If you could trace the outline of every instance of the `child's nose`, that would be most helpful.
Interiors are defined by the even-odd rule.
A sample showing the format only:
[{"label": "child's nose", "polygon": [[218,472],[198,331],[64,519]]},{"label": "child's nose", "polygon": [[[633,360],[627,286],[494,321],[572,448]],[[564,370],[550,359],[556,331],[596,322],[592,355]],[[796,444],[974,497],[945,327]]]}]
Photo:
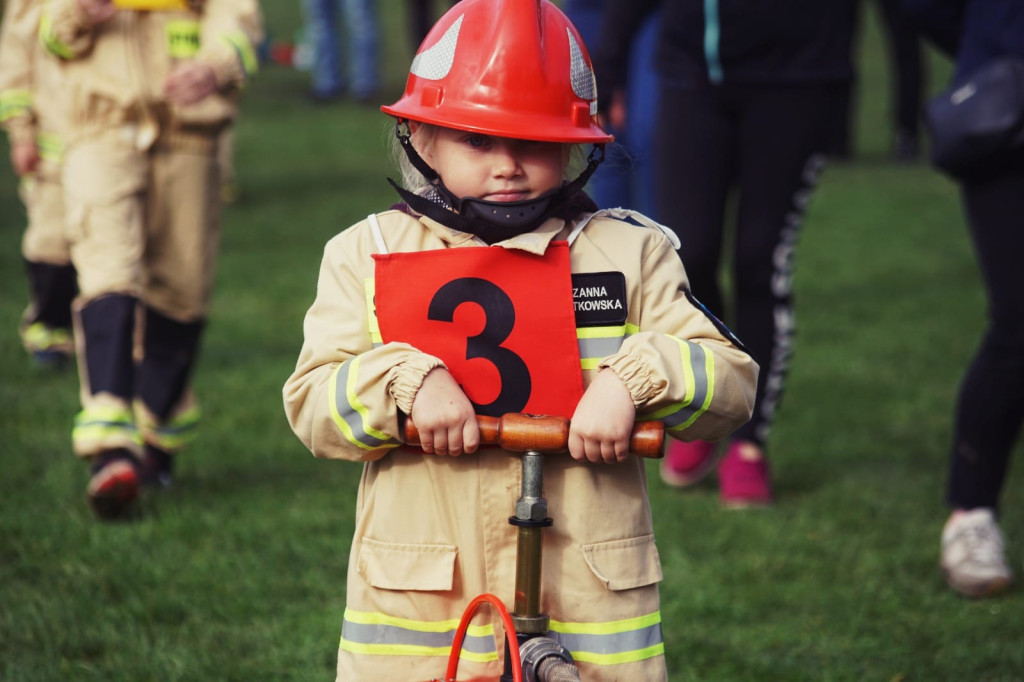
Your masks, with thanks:
[{"label": "child's nose", "polygon": [[518,149],[515,144],[508,141],[501,140],[495,144],[492,151],[493,165],[495,174],[504,177],[516,175],[520,172],[520,167]]}]

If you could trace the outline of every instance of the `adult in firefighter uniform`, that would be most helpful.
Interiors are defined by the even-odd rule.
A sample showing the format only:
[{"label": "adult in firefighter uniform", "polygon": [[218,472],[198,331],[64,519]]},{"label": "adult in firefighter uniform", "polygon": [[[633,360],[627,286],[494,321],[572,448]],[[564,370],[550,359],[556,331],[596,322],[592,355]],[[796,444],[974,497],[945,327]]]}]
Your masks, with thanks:
[{"label": "adult in firefighter uniform", "polygon": [[52,0],[46,4],[39,36],[43,44],[60,63],[68,85],[68,137],[63,176],[67,228],[80,291],[74,310],[83,408],[74,421],[74,453],[92,462],[88,499],[100,517],[118,517],[130,508],[139,488],[139,462],[146,457],[143,475],[159,483],[168,481],[172,457],[194,433],[199,412],[188,386],[208,309],[219,238],[220,189],[217,159],[217,138],[235,116],[238,90],[257,66],[254,49],[263,28],[257,0]]},{"label": "adult in firefighter uniform", "polygon": [[63,87],[58,66],[45,55],[37,37],[43,4],[42,0],[11,0],[0,28],[0,121],[9,136],[12,168],[21,179],[20,194],[26,208],[28,223],[21,243],[28,277],[30,302],[22,318],[19,331],[24,347],[40,365],[60,367],[73,352],[71,306],[77,293],[76,276],[64,230],[62,189],[60,182],[62,142]]},{"label": "adult in firefighter uniform", "polygon": [[[285,411],[294,431],[315,456],[363,462],[337,671],[337,680],[428,680],[442,675],[459,616],[474,596],[490,592],[511,603],[515,583],[517,530],[507,521],[520,493],[521,462],[512,453],[489,446],[457,457],[432,456],[399,444],[399,414],[418,420],[419,399],[440,367],[457,379],[478,413],[533,412],[577,417],[595,386],[615,376],[638,418],[662,420],[676,438],[720,439],[750,417],[758,368],[735,338],[688,293],[685,271],[666,234],[652,221],[630,212],[599,213],[580,188],[599,160],[596,153],[579,177],[537,197],[513,201],[454,195],[426,159],[434,158],[405,134],[405,122],[465,138],[456,144],[531,146],[534,140],[577,145],[610,141],[593,115],[596,94],[590,62],[578,33],[561,12],[546,0],[462,0],[438,21],[414,61],[404,97],[383,110],[400,120],[398,131],[409,160],[429,182],[423,194],[398,189],[406,203],[358,223],[326,244],[315,300],[305,319],[302,354],[284,388]],[[635,458],[579,456],[547,456],[543,480],[554,526],[543,533],[542,610],[551,617],[549,634],[570,651],[586,680],[665,680],[666,674],[658,589],[663,574],[653,535],[644,464]],[[460,671],[468,680],[502,673],[502,620],[478,614],[463,646]]]}]

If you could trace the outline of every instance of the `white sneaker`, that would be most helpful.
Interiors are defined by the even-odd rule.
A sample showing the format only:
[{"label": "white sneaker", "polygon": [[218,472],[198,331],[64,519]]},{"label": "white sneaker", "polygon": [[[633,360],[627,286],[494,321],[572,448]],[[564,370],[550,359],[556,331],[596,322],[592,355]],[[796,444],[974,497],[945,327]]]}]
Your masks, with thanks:
[{"label": "white sneaker", "polygon": [[954,514],[946,524],[942,532],[940,566],[950,587],[968,597],[985,597],[995,595],[1008,589],[1013,581],[1013,576],[1005,557],[1003,537],[995,520],[993,510],[989,508],[980,508]]}]

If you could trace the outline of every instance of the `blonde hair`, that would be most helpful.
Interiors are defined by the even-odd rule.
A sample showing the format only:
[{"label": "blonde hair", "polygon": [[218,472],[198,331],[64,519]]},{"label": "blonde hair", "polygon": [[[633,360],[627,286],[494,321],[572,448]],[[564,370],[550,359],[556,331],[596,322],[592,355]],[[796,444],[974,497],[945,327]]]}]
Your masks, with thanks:
[{"label": "blonde hair", "polygon": [[[394,132],[394,128],[390,126],[389,152],[402,177],[402,186],[411,192],[422,195],[431,189],[431,185],[423,175],[410,161],[398,137]],[[569,147],[569,159],[563,172],[563,180],[570,181],[578,177],[587,164],[588,145],[582,144],[563,143]],[[416,150],[422,157],[433,143],[441,126],[431,124],[419,123],[411,133],[411,140]]]}]

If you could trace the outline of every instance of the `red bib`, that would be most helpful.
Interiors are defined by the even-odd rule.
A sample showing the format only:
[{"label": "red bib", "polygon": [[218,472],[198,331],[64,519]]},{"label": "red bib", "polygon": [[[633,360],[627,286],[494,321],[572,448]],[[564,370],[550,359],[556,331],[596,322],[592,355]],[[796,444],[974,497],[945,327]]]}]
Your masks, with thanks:
[{"label": "red bib", "polygon": [[568,243],[553,241],[543,256],[495,247],[468,247],[409,253],[375,254],[375,308],[383,342],[406,342],[426,353],[441,358],[474,405],[478,414],[497,417],[513,411],[571,417],[583,391],[574,317]]}]

